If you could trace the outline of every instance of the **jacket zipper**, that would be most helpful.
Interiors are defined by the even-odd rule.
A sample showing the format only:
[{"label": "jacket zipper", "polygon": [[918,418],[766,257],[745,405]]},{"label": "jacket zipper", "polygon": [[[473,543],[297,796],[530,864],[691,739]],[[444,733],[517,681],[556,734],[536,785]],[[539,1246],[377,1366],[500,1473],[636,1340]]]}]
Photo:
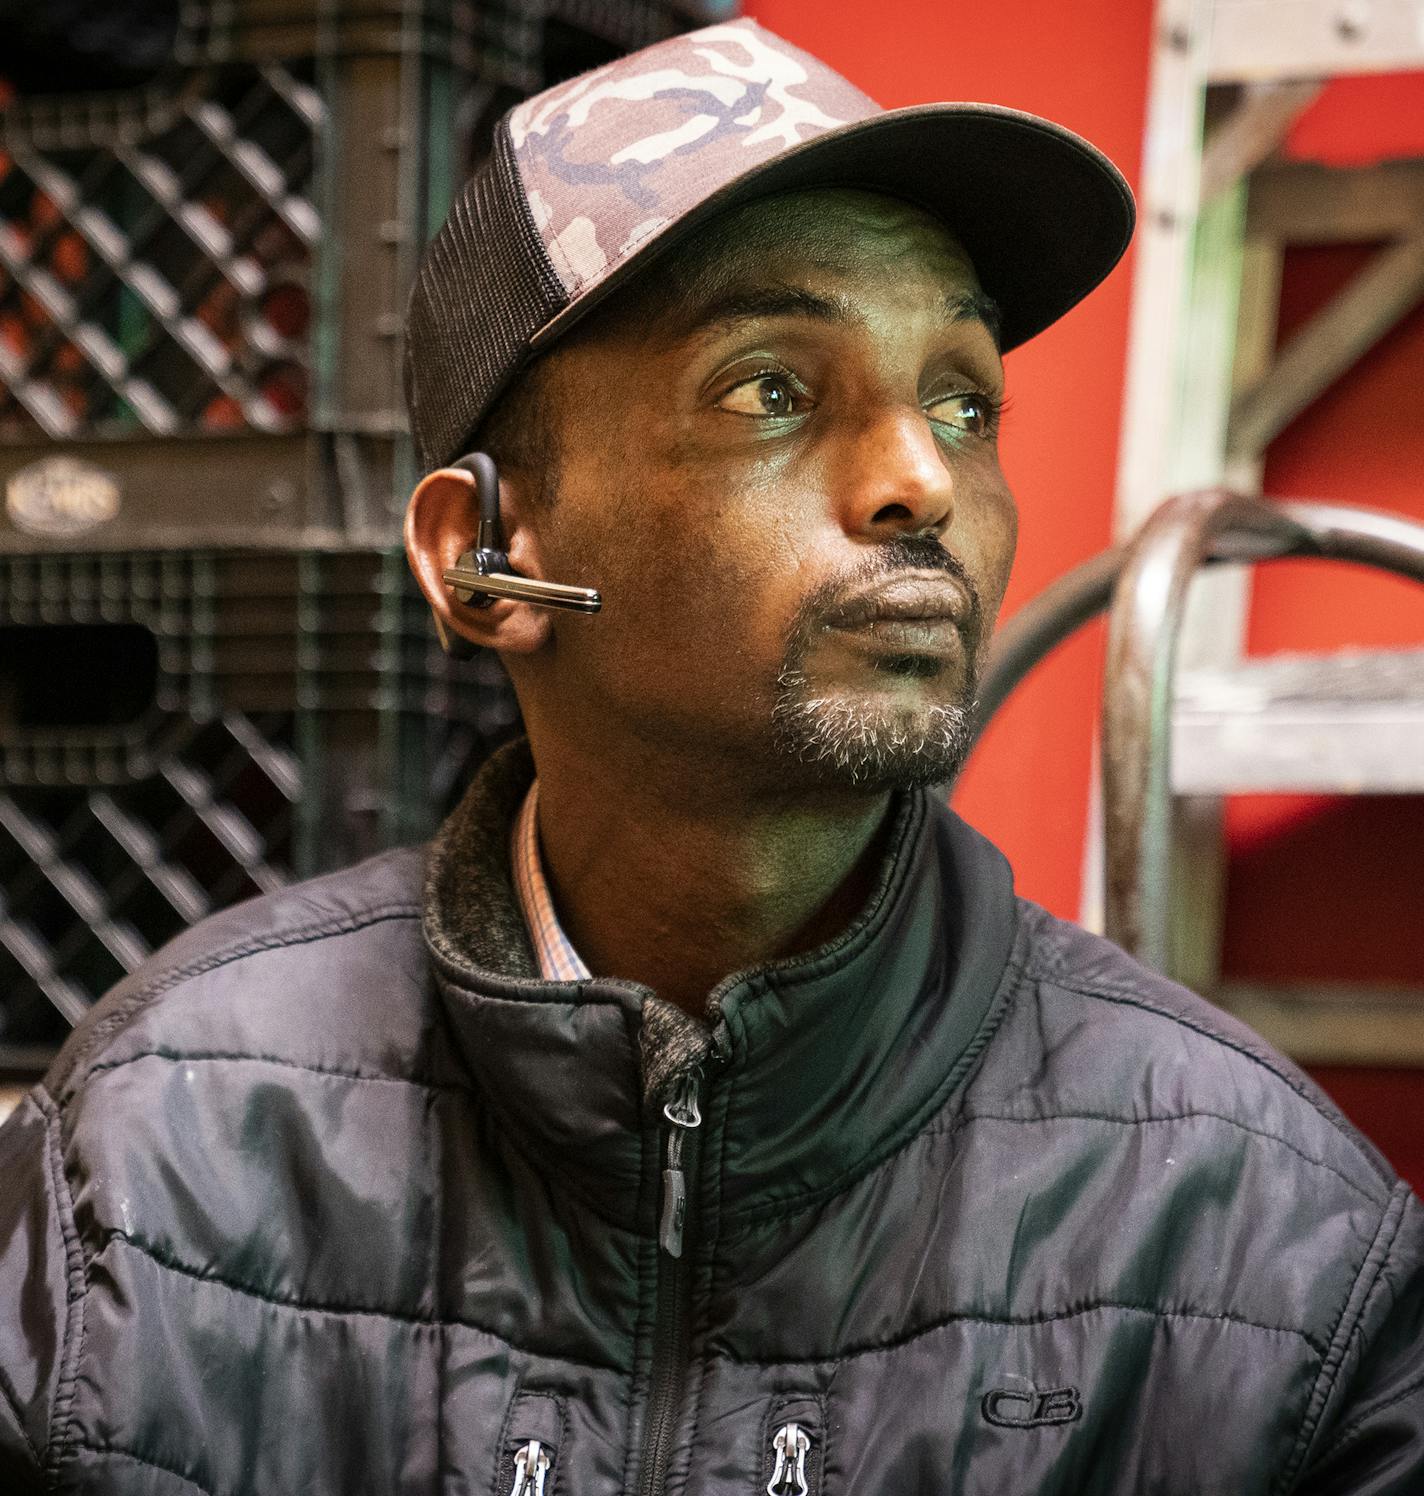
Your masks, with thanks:
[{"label": "jacket zipper", "polygon": [[687,1183],[701,1121],[699,1102],[700,1072],[693,1068],[678,1079],[672,1098],[664,1105],[665,1131],[653,1354],[640,1486],[641,1496],[663,1496],[682,1385],[685,1377],[690,1330],[687,1302],[690,1267],[683,1255],[688,1199]]},{"label": "jacket zipper", "polygon": [[812,1442],[808,1431],[797,1422],[788,1422],[777,1430],[772,1440],[773,1470],[766,1488],[767,1496],[809,1496],[806,1461]]},{"label": "jacket zipper", "polygon": [[530,1439],[515,1452],[513,1466],[513,1484],[508,1496],[545,1496],[545,1484],[551,1461],[549,1451],[536,1439]]},{"label": "jacket zipper", "polygon": [[500,1460],[491,1496],[553,1496],[557,1482],[557,1468],[564,1420],[562,1398],[555,1393],[527,1388],[517,1393],[511,1405],[501,1439]]}]

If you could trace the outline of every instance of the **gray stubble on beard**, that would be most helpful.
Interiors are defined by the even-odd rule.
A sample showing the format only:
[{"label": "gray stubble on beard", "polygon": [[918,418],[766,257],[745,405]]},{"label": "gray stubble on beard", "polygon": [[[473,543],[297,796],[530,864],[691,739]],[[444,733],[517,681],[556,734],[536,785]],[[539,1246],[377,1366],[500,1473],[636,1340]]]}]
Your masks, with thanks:
[{"label": "gray stubble on beard", "polygon": [[856,701],[815,695],[804,673],[793,667],[780,673],[772,719],[777,750],[798,762],[819,770],[827,782],[871,790],[942,784],[954,779],[962,767],[973,741],[973,704],[932,704],[926,707],[887,709]]},{"label": "gray stubble on beard", "polygon": [[[826,783],[871,791],[945,784],[957,777],[974,742],[976,680],[973,667],[983,615],[972,581],[960,565],[935,541],[904,537],[884,545],[855,576],[818,590],[805,601],[794,624],[777,681],[772,720],[775,746],[781,754],[816,771]],[[966,678],[957,702],[891,708],[831,695],[818,695],[802,667],[817,629],[817,618],[837,589],[883,570],[887,578],[906,566],[928,566],[954,573],[968,589],[973,602],[972,617],[965,631]],[[904,670],[890,672],[912,676],[927,674],[908,661]]]}]

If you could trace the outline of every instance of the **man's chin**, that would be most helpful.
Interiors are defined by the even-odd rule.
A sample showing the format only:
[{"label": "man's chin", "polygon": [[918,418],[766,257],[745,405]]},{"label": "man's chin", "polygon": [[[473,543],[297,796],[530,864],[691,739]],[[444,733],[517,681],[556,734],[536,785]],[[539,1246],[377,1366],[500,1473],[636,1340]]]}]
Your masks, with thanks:
[{"label": "man's chin", "polygon": [[803,676],[783,675],[773,716],[777,750],[823,785],[872,793],[898,789],[945,784],[958,776],[973,741],[973,706],[968,703],[906,702],[893,692],[866,694],[817,694]]}]

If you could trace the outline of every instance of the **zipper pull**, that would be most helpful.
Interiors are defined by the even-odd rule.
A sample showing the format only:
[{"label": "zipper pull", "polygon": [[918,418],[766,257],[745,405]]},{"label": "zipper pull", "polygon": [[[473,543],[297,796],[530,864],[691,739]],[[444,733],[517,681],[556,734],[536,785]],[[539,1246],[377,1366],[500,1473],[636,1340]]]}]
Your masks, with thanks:
[{"label": "zipper pull", "polygon": [[687,1203],[685,1174],[681,1163],[683,1143],[686,1132],[699,1126],[702,1120],[698,1102],[699,1070],[692,1069],[679,1079],[676,1090],[663,1109],[669,1125],[667,1133],[666,1164],[663,1173],[663,1199],[659,1238],[662,1249],[675,1259],[681,1257]]},{"label": "zipper pull", "polygon": [[551,1464],[550,1456],[538,1440],[531,1439],[517,1450],[514,1459],[514,1481],[510,1496],[543,1496],[546,1476]]},{"label": "zipper pull", "polygon": [[806,1458],[811,1446],[810,1437],[802,1426],[794,1422],[789,1422],[778,1429],[773,1439],[775,1462],[772,1475],[766,1489],[769,1496],[808,1496],[809,1489],[806,1477]]}]

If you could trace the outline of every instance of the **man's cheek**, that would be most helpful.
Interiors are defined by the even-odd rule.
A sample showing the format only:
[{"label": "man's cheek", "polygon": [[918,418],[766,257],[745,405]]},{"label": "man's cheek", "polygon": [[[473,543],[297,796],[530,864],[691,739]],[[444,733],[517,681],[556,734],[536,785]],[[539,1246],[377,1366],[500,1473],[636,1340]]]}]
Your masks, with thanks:
[{"label": "man's cheek", "polygon": [[947,546],[969,569],[978,589],[986,620],[991,619],[1003,597],[1011,571],[1017,544],[1018,521],[1017,506],[1002,480],[985,485],[966,502],[964,513],[968,522],[961,522],[951,529],[946,539]]}]

